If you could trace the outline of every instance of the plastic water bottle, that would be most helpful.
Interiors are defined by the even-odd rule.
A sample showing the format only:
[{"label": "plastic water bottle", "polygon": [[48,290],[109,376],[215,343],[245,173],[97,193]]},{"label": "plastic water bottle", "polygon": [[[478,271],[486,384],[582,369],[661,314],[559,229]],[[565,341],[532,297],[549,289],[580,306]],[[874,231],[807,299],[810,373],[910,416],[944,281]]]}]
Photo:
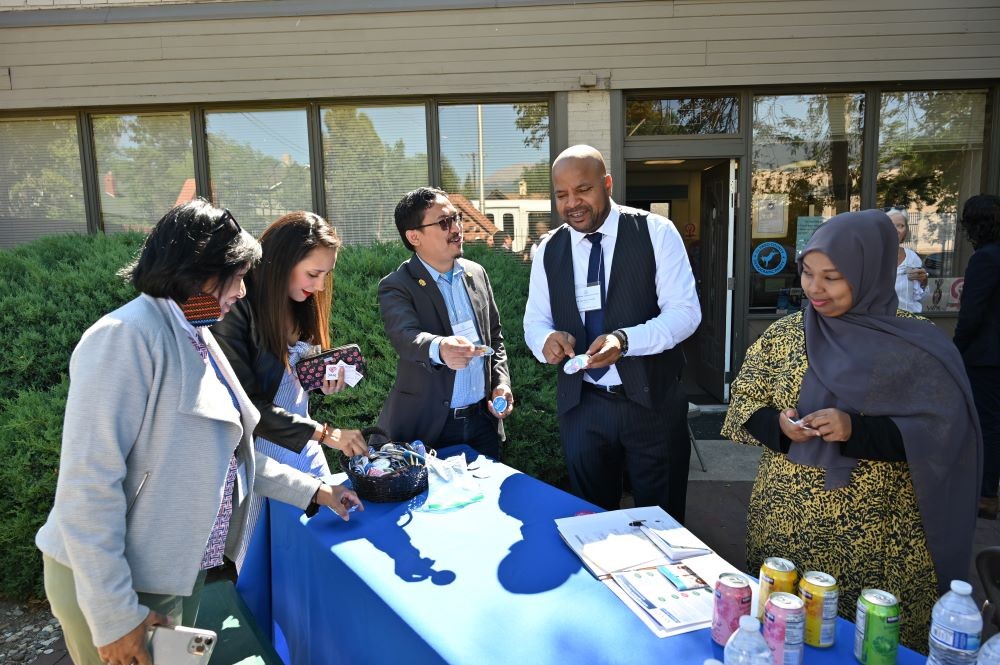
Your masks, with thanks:
[{"label": "plastic water bottle", "polygon": [[740,617],[739,628],[730,638],[726,644],[724,651],[724,665],[773,665],[773,660],[770,650],[760,631],[760,622],[755,616],[745,615]]},{"label": "plastic water bottle", "polygon": [[981,648],[976,663],[979,665],[1000,665],[1000,632],[988,640]]},{"label": "plastic water bottle", "polygon": [[929,652],[928,665],[975,665],[980,643],[983,624],[981,615],[971,596],[972,586],[963,580],[953,580],[950,586],[951,590],[939,599],[933,607],[929,641]]}]

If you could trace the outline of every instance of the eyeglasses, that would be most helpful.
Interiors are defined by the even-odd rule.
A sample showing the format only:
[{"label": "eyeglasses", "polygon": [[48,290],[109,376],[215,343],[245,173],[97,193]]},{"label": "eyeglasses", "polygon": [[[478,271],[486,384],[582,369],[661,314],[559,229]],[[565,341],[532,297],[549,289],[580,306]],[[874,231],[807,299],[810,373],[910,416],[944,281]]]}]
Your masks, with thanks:
[{"label": "eyeglasses", "polygon": [[416,226],[415,229],[419,229],[435,225],[438,225],[444,232],[449,232],[456,223],[461,227],[463,220],[463,212],[458,212],[453,215],[445,217],[433,222]]},{"label": "eyeglasses", "polygon": [[235,235],[239,235],[243,230],[239,224],[228,209],[224,209],[223,214],[217,224],[208,231],[209,235],[214,234],[220,230],[227,227],[227,224],[231,222],[230,229],[235,230]]}]

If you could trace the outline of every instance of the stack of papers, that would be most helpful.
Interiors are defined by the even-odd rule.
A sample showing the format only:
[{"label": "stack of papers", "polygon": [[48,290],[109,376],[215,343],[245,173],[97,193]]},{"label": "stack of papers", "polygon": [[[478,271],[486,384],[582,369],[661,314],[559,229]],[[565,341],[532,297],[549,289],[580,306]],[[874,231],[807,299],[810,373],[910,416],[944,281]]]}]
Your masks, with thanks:
[{"label": "stack of papers", "polygon": [[[726,572],[741,573],[660,508],[655,506],[591,514],[555,520],[560,535],[588,569],[631,609],[657,636],[664,637],[708,627],[712,620],[714,584],[720,574]],[[749,578],[754,589],[757,582]]]}]

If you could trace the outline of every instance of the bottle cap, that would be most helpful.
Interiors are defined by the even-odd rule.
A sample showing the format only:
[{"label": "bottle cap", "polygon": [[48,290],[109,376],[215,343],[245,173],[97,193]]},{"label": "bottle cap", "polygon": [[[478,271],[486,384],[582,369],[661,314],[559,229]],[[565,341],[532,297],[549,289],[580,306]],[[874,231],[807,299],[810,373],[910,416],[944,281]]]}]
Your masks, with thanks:
[{"label": "bottle cap", "polygon": [[971,585],[969,583],[962,580],[952,580],[950,585],[951,591],[952,591],[960,595],[971,595],[972,589]]},{"label": "bottle cap", "polygon": [[495,396],[492,401],[492,406],[496,412],[502,414],[506,410],[508,403],[505,397],[501,396]]},{"label": "bottle cap", "polygon": [[751,615],[744,615],[740,617],[739,623],[740,629],[755,632],[759,632],[760,628],[760,621],[755,617]]}]

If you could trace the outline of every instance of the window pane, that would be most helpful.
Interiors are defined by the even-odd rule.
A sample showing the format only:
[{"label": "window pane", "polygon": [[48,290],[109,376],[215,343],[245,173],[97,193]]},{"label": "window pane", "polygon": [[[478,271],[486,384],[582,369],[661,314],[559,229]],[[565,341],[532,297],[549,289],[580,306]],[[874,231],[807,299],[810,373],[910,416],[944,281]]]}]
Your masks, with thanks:
[{"label": "window pane", "polygon": [[[549,120],[547,103],[518,103],[514,104],[476,104],[441,106],[439,112],[443,187],[452,195],[452,200],[466,215],[465,242],[486,242],[499,249],[505,247],[504,234],[512,236],[505,246],[529,261],[531,244],[537,239],[536,231],[529,226],[529,215],[535,213],[550,214]],[[492,220],[483,214],[493,215]]]},{"label": "window pane", "polygon": [[796,253],[803,247],[816,227],[828,218],[841,212],[860,209],[860,194],[864,97],[862,92],[812,95],[762,96],[754,98],[751,216],[751,311],[783,313],[799,309],[801,294],[795,264]]},{"label": "window pane", "polygon": [[327,219],[336,226],[343,240],[350,243],[369,243],[375,240],[386,241],[399,240],[393,214],[397,202],[406,192],[428,184],[426,124],[424,105],[377,107],[334,106],[322,109],[322,134],[327,202]]},{"label": "window pane", "polygon": [[76,119],[66,118],[0,120],[0,247],[10,247],[51,233],[70,232],[86,233],[86,218]]},{"label": "window pane", "polygon": [[170,208],[196,197],[190,117],[187,113],[164,113],[133,115],[97,115],[92,119],[102,216],[105,232],[128,230],[148,231]]},{"label": "window pane", "polygon": [[628,100],[626,111],[626,136],[663,135],[720,134],[735,134],[739,132],[739,98],[732,96],[719,97],[679,97],[650,100]]},{"label": "window pane", "polygon": [[243,228],[258,236],[272,221],[289,212],[312,209],[307,120],[304,110],[217,112],[206,114],[208,154],[213,202],[231,211]]},{"label": "window pane", "polygon": [[942,311],[957,308],[956,298],[949,297],[955,279],[961,277],[954,262],[954,246],[958,213],[968,197],[980,193],[987,91],[964,91],[896,92],[882,94],[880,113],[879,168],[877,179],[878,206],[897,206],[905,209],[908,216],[909,233],[903,244],[920,255],[931,277],[924,303],[924,311]]}]

